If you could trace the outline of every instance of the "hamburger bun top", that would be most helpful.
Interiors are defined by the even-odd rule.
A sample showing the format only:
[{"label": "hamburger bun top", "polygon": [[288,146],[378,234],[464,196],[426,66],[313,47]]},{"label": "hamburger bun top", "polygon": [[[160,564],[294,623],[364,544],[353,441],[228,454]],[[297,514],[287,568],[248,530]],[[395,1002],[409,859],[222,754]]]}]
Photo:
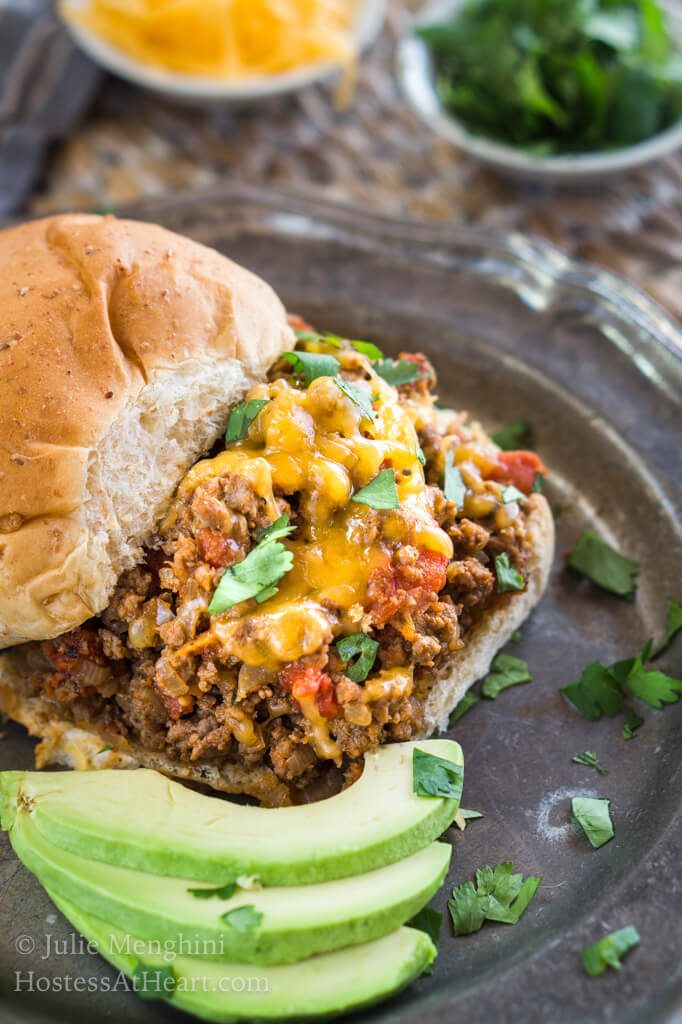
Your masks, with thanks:
[{"label": "hamburger bun top", "polygon": [[224,429],[229,409],[294,340],[281,303],[266,283],[218,253],[154,225],[87,215],[63,215],[0,231],[0,648],[61,635],[105,608],[120,573],[135,564],[187,469]]}]

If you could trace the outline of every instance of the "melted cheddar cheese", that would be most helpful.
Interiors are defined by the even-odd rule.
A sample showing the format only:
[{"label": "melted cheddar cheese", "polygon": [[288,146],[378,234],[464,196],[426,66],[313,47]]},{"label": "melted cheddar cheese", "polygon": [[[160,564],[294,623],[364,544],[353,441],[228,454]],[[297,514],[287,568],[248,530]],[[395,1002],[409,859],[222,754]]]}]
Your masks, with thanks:
[{"label": "melted cheddar cheese", "polygon": [[[363,359],[374,399],[375,423],[370,422],[329,376],[315,379],[306,390],[299,390],[283,379],[253,387],[246,398],[268,400],[243,440],[189,470],[178,491],[178,501],[189,501],[195,489],[205,480],[234,470],[244,477],[266,504],[273,519],[279,515],[274,495],[300,494],[301,525],[295,538],[285,542],[294,555],[293,568],[278,584],[279,593],[259,608],[248,601],[222,614],[213,628],[232,655],[248,665],[272,668],[311,654],[331,640],[329,617],[332,608],[338,617],[338,633],[352,632],[361,620],[369,575],[386,557],[387,548],[410,544],[453,558],[450,537],[436,525],[430,510],[423,470],[417,457],[418,441],[411,419],[400,407],[395,390],[373,373]],[[374,510],[351,500],[353,493],[367,485],[387,465],[395,470],[400,509],[382,512],[381,537],[377,537]],[[176,514],[176,505],[165,524],[169,529]],[[354,364],[362,357],[350,354]]]}]

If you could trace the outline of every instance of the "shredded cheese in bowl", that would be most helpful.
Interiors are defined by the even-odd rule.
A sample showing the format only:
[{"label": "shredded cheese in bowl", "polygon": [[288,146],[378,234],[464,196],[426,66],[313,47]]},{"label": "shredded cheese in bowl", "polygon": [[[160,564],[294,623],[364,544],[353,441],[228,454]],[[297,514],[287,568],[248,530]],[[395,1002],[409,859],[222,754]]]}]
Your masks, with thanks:
[{"label": "shredded cheese in bowl", "polygon": [[62,0],[59,11],[68,23],[87,30],[141,64],[181,74],[236,80],[280,74],[310,65],[329,62],[351,70],[357,54],[353,25],[358,0]]}]

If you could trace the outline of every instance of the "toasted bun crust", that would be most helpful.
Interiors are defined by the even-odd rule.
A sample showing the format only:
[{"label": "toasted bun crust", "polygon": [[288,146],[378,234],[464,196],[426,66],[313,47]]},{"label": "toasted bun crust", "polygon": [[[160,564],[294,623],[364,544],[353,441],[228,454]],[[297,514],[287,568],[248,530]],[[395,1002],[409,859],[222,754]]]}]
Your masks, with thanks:
[{"label": "toasted bun crust", "polygon": [[150,536],[184,473],[224,428],[228,410],[293,340],[281,303],[266,283],[215,252],[154,225],[85,215],[69,215],[50,218],[0,232],[0,649],[28,640],[52,638],[75,627],[105,607],[119,574],[139,559],[141,544]]},{"label": "toasted bun crust", "polygon": [[527,585],[522,593],[511,595],[506,603],[485,615],[468,637],[465,647],[456,654],[430,692],[425,709],[425,736],[436,730],[447,730],[449,716],[470,686],[485,675],[495,655],[510,639],[515,630],[520,627],[540,599],[546,587],[553,560],[555,536],[554,521],[549,504],[541,494],[532,494],[529,500],[530,507],[527,517],[527,533],[532,552],[530,562],[526,569]]},{"label": "toasted bun crust", "polygon": [[[246,793],[273,805],[289,802],[288,791],[271,769],[264,766],[252,767],[223,763],[206,765],[178,762],[120,738],[115,749],[103,749],[107,744],[106,738],[54,717],[54,705],[30,694],[25,650],[20,648],[0,656],[0,711],[24,725],[32,735],[42,738],[35,751],[38,769],[48,764],[61,764],[80,769],[148,766],[173,777],[204,784],[229,793]],[[456,655],[432,690],[427,702],[424,735],[447,728],[449,715],[469,687],[486,673],[496,653],[505,645],[539,600],[546,586],[554,554],[554,525],[549,505],[541,494],[532,495],[527,522],[528,535],[533,552],[528,570],[526,591],[510,596],[507,603],[489,613],[470,636],[466,647]]]}]

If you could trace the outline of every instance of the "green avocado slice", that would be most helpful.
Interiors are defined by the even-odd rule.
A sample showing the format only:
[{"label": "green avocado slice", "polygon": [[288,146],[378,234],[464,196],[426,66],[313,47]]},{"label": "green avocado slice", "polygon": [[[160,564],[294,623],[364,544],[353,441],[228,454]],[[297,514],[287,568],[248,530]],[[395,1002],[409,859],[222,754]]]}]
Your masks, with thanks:
[{"label": "green avocado slice", "polygon": [[[141,938],[164,942],[164,948],[184,951],[190,942],[192,952],[207,958],[246,963],[283,964],[348,945],[366,942],[393,931],[420,910],[439,888],[450,864],[451,846],[435,842],[407,858],[365,874],[303,886],[246,890],[238,888],[230,898],[196,897],[196,882],[147,874],[86,859],[55,846],[42,835],[28,815],[18,815],[10,832],[11,843],[20,860],[35,874],[43,886],[114,925]],[[256,928],[239,932],[221,917],[247,904],[263,917]]]},{"label": "green avocado slice", "polygon": [[311,804],[272,809],[245,806],[197,793],[149,769],[72,772],[0,772],[0,819],[8,831],[17,816],[29,814],[39,831],[55,845],[89,858],[156,874],[217,883],[243,875],[256,875],[264,885],[296,885],[342,877],[368,871],[406,857],[432,842],[453,822],[460,799],[418,796],[413,792],[412,757],[415,746],[463,767],[461,747],[453,740],[441,739],[387,745],[365,755],[364,771],[356,783],[331,798]]},{"label": "green avocado slice", "polygon": [[232,1024],[237,1021],[302,1019],[340,1014],[381,1000],[409,984],[434,960],[436,950],[426,933],[407,927],[403,927],[371,942],[324,954],[290,965],[248,967],[184,956],[169,960],[158,947],[125,933],[82,911],[73,904],[48,890],[53,902],[78,931],[96,946],[103,957],[134,981],[137,991],[144,989],[147,997],[166,999],[172,1006],[218,1024]]}]

